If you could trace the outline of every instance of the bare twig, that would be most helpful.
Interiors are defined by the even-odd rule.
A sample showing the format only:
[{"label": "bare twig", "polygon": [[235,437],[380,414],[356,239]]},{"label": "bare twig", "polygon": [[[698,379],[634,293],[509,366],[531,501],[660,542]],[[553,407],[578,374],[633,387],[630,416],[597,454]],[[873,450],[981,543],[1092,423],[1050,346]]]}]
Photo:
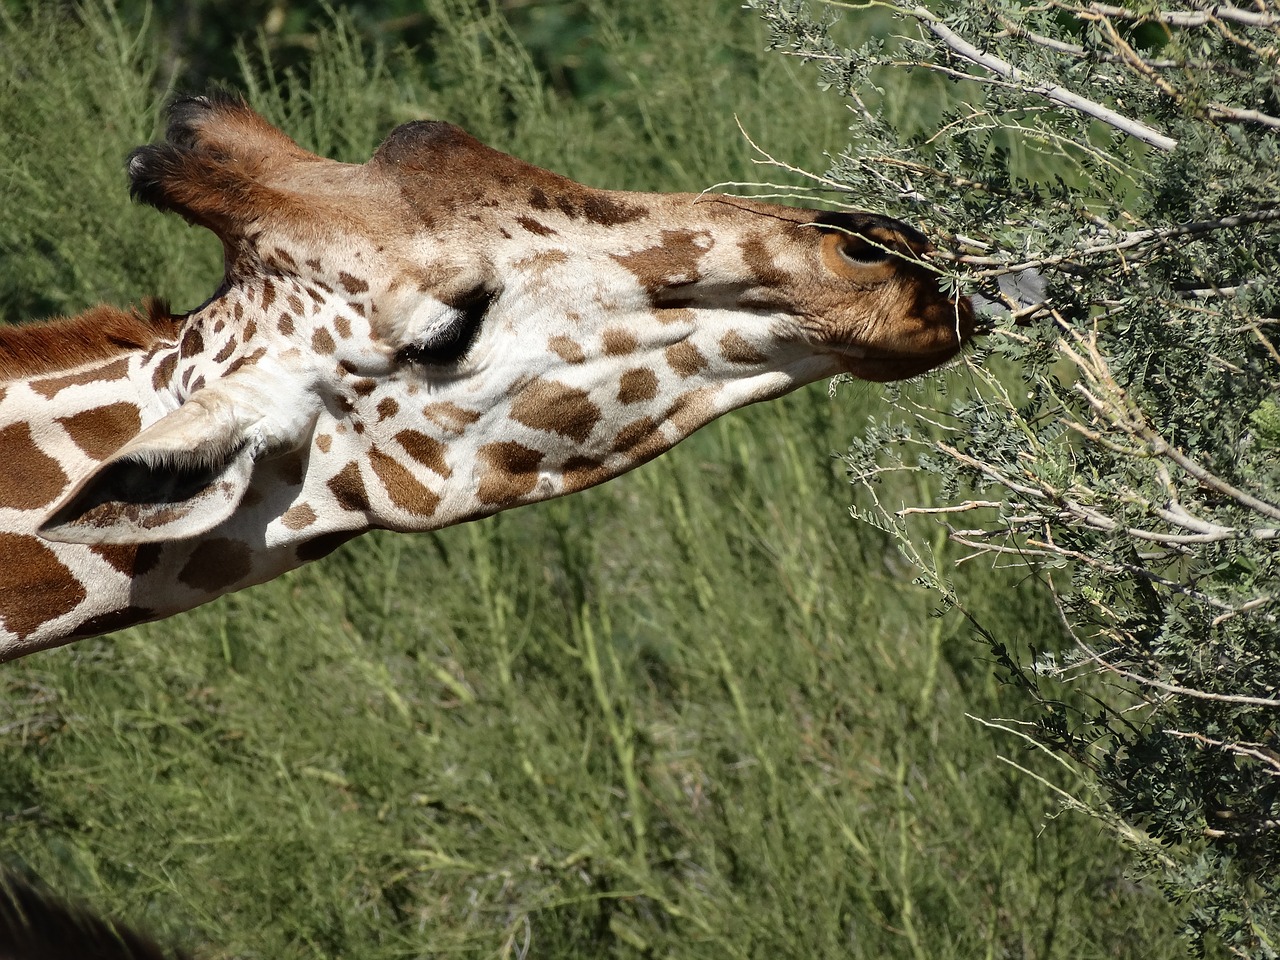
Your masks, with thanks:
[{"label": "bare twig", "polygon": [[981,50],[953,31],[931,12],[922,6],[899,8],[905,13],[915,18],[927,30],[943,42],[956,54],[991,73],[1062,106],[1081,112],[1162,150],[1171,151],[1177,147],[1177,140],[1140,121],[1123,115],[1112,109],[1073,92],[1059,85],[1045,82],[1034,83],[1021,71],[1003,59]]}]

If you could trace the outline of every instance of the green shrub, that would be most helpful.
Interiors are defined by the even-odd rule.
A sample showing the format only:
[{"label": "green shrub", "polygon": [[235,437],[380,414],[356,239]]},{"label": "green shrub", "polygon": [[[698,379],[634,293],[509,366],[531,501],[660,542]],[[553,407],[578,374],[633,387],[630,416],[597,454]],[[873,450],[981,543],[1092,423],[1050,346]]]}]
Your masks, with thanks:
[{"label": "green shrub", "polygon": [[[826,177],[866,201],[908,218],[929,210],[947,281],[978,290],[1009,308],[970,365],[969,389],[937,409],[904,391],[899,411],[849,451],[851,476],[864,488],[863,515],[895,535],[925,582],[972,618],[1022,705],[1005,727],[1059,759],[1075,785],[1063,801],[1107,823],[1171,899],[1189,909],[1188,932],[1200,949],[1212,933],[1235,954],[1273,958],[1280,949],[1280,753],[1277,728],[1280,479],[1275,456],[1280,355],[1276,347],[1280,126],[1276,67],[1280,20],[1272,5],[1018,3],[983,0],[929,9],[897,0],[872,5],[897,14],[901,43],[844,48],[803,3],[763,0],[775,47],[819,63],[826,80],[867,111],[854,140]],[[984,625],[971,590],[954,581],[951,560],[1023,570],[1053,591],[1062,627],[1045,635]],[[934,125],[908,128],[873,96],[876,82],[892,88],[903,70],[952,79],[957,85]],[[894,471],[920,469],[941,479],[941,498],[902,502]],[[951,546],[943,559],[922,516],[940,521]]]},{"label": "green shrub", "polygon": [[[879,405],[871,389],[843,391],[835,404],[822,387],[727,418],[637,473],[580,496],[422,537],[366,536],[321,563],[180,617],[7,664],[0,677],[0,860],[216,957],[402,956],[955,957],[1122,958],[1177,954],[1172,910],[1123,876],[1119,859],[1084,818],[1056,818],[1049,793],[995,759],[991,734],[964,714],[1001,715],[1016,702],[991,676],[960,620],[937,618],[882,537],[844,523],[848,488],[831,456]],[[809,166],[845,134],[846,113],[785,58],[764,56],[759,24],[729,4],[667,0],[591,7],[609,83],[572,100],[555,91],[501,18],[433,2],[434,40],[415,55],[385,54],[344,21],[321,31],[304,68],[244,52],[245,86],[257,106],[309,146],[349,159],[363,158],[393,122],[429,114],[459,121],[495,145],[590,182],[630,188],[700,189],[718,180],[758,180],[733,115],[754,138]],[[6,206],[0,304],[13,316],[162,292],[190,307],[215,286],[217,246],[174,219],[127,206],[120,161],[159,126],[153,42],[90,12],[75,23],[40,14],[6,20],[0,33]],[[1047,631],[1050,610],[1031,589],[974,574],[992,596],[979,610],[1002,630]]]}]

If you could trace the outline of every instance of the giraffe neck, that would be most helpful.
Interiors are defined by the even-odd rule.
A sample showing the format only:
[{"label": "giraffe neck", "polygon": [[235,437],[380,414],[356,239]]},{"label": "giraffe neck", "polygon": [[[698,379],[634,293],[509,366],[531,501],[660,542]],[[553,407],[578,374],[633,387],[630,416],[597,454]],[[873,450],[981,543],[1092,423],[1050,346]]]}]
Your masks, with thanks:
[{"label": "giraffe neck", "polygon": [[[363,517],[351,514],[338,524],[313,523],[300,511],[289,512],[289,500],[301,492],[306,454],[276,458],[262,464],[235,520],[198,537],[157,543],[92,545],[51,542],[37,533],[50,508],[72,485],[146,428],[177,408],[207,381],[261,360],[261,348],[243,334],[244,325],[230,322],[246,305],[223,298],[174,324],[154,324],[149,342],[113,353],[100,344],[89,344],[90,360],[55,372],[42,371],[29,341],[61,342],[84,325],[82,316],[47,327],[0,329],[0,373],[22,373],[0,382],[0,577],[0,662],[47,647],[187,610],[233,589],[265,581],[303,562],[321,556],[367,526]],[[287,300],[290,291],[268,284],[251,287],[248,296],[260,303],[278,293]],[[325,329],[348,330],[360,319],[354,313],[339,320],[328,316]],[[287,323],[313,323],[324,309],[299,310]]]}]

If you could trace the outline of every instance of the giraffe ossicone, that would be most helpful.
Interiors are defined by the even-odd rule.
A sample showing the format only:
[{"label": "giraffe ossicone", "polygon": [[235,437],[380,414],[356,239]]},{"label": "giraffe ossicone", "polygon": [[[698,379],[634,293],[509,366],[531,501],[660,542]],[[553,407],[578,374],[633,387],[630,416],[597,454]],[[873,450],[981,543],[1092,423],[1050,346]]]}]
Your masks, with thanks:
[{"label": "giraffe ossicone", "polygon": [[364,530],[430,530],[583,489],[642,464],[729,410],[840,372],[880,381],[917,375],[954,357],[974,331],[972,305],[947,296],[925,262],[926,238],[904,223],[876,215],[821,212],[717,195],[623,193],[590,188],[491,149],[446,122],[415,122],[398,127],[365,164],[342,164],[306,152],[233,96],[175,103],[165,142],[137,149],[126,166],[134,197],[215,232],[225,248],[225,279],[208,303],[180,317],[155,301],[139,312],[100,306],[76,317],[0,329],[0,661],[178,612],[318,558]]}]

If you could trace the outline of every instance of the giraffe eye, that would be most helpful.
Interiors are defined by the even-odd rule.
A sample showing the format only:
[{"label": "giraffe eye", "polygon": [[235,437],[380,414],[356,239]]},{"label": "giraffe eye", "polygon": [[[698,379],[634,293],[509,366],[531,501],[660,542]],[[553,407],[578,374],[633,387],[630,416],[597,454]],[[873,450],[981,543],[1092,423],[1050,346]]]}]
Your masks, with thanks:
[{"label": "giraffe eye", "polygon": [[401,347],[396,355],[399,362],[441,366],[454,365],[463,360],[474,344],[481,328],[483,320],[495,297],[491,291],[478,287],[451,305],[452,310],[446,318],[432,326],[421,339]]},{"label": "giraffe eye", "polygon": [[885,248],[873,244],[861,237],[844,234],[839,234],[839,239],[835,244],[836,250],[843,259],[857,266],[873,266],[883,264],[891,258],[891,254]]}]

